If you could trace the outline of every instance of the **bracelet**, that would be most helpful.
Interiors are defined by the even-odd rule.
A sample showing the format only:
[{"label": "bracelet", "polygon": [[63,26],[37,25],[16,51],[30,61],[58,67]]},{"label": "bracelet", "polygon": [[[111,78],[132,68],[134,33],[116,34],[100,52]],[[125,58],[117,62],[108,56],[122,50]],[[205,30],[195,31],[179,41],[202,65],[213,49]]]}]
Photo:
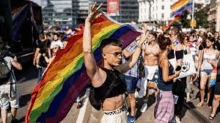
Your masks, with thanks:
[{"label": "bracelet", "polygon": [[92,53],[92,50],[90,49],[84,49],[83,52],[86,53]]}]

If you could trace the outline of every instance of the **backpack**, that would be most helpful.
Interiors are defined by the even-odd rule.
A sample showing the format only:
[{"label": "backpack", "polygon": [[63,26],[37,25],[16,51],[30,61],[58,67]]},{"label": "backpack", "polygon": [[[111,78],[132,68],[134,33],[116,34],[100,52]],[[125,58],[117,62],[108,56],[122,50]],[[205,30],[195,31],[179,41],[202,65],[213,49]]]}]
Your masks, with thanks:
[{"label": "backpack", "polygon": [[8,67],[6,62],[2,56],[0,56],[0,82],[4,81],[2,80],[7,80],[9,78],[10,74],[10,69]]}]

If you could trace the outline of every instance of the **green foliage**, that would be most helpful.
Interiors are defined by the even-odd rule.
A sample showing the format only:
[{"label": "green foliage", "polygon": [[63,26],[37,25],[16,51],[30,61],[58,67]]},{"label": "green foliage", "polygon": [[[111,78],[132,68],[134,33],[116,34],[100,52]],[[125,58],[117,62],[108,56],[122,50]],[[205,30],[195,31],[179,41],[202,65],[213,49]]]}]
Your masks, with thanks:
[{"label": "green foliage", "polygon": [[[204,4],[195,4],[195,10],[194,17],[197,23],[196,25],[198,29],[198,27],[208,28],[209,27],[208,25],[207,16],[208,18],[207,12],[203,12],[205,11],[201,9],[203,5]],[[189,16],[189,13],[191,18],[191,13],[189,11],[185,11],[181,17],[181,21],[183,28],[189,28],[191,27],[190,24],[191,19],[187,19],[187,16]]]}]

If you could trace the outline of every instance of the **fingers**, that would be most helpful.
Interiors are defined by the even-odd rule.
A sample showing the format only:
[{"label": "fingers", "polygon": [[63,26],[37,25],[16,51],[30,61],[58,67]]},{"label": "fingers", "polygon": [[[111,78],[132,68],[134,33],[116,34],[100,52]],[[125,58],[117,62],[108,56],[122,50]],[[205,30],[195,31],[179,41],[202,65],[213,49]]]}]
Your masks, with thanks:
[{"label": "fingers", "polygon": [[95,9],[95,7],[97,3],[96,1],[92,6],[91,11],[92,9],[92,13]]},{"label": "fingers", "polygon": [[103,4],[102,3],[97,7],[96,11],[100,11],[101,8]]}]

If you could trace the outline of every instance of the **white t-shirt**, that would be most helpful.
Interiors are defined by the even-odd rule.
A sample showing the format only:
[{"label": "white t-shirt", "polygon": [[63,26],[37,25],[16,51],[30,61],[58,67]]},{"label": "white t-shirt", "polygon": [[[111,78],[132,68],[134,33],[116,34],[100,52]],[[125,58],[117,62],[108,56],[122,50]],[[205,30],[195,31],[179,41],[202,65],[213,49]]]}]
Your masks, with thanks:
[{"label": "white t-shirt", "polygon": [[63,43],[59,40],[55,41],[52,41],[50,46],[51,50],[55,45],[61,46],[60,47],[62,50],[64,46]]},{"label": "white t-shirt", "polygon": [[14,72],[12,68],[12,67],[13,58],[8,56],[7,55],[4,59],[7,64],[8,68],[11,70],[12,69],[12,71],[11,71],[9,79],[7,83],[12,82],[16,82],[16,79],[14,75],[13,77]]}]

